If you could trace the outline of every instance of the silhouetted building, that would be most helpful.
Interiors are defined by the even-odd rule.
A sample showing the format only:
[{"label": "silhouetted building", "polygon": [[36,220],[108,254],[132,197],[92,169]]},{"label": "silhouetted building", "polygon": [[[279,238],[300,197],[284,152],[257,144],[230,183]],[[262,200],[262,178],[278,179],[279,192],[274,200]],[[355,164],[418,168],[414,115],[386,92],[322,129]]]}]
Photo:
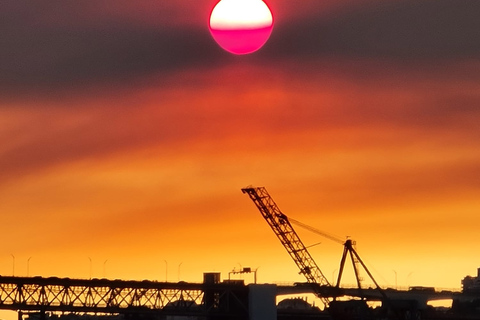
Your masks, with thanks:
[{"label": "silhouetted building", "polygon": [[480,293],[480,268],[478,268],[477,271],[477,277],[467,276],[462,280],[462,289],[464,293]]}]

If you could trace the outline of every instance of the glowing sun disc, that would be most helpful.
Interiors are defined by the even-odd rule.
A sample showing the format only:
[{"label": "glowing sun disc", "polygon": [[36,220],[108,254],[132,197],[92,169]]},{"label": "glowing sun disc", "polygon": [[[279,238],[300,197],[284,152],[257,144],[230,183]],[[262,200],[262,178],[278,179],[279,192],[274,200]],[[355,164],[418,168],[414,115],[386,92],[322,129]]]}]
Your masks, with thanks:
[{"label": "glowing sun disc", "polygon": [[221,0],[216,5],[212,11],[210,16],[209,27],[211,33],[216,42],[224,49],[229,52],[236,54],[246,54],[254,52],[260,49],[266,42],[270,36],[273,26],[273,17],[271,12],[267,5],[261,0]]}]

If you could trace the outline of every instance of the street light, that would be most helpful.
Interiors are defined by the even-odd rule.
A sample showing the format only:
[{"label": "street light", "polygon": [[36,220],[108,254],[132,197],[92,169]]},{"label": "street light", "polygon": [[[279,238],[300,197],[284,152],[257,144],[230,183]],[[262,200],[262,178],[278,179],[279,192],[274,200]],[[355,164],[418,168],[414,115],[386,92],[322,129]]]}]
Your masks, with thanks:
[{"label": "street light", "polygon": [[181,262],[178,266],[178,281],[180,281],[180,268],[183,262]]},{"label": "street light", "polygon": [[29,257],[27,260],[27,277],[29,277],[29,267],[30,259],[33,257]]},{"label": "street light", "polygon": [[106,264],[108,261],[108,259],[106,259],[103,264],[103,278],[106,278]]},{"label": "street light", "polygon": [[168,282],[168,276],[167,278],[168,274],[168,262],[165,260],[164,259],[165,265],[165,282]]},{"label": "street light", "polygon": [[91,280],[92,276],[92,260],[89,256],[88,258],[90,263],[89,266],[90,267],[89,270],[89,277]]},{"label": "street light", "polygon": [[396,270],[392,270],[395,274],[395,289],[399,288],[397,286],[397,274]]},{"label": "street light", "polygon": [[15,257],[12,253],[11,255],[13,260],[12,267],[12,276],[15,276]]},{"label": "street light", "polygon": [[406,280],[408,288],[409,286],[410,288],[410,277],[412,276],[413,272],[414,271],[410,272],[407,276]]}]

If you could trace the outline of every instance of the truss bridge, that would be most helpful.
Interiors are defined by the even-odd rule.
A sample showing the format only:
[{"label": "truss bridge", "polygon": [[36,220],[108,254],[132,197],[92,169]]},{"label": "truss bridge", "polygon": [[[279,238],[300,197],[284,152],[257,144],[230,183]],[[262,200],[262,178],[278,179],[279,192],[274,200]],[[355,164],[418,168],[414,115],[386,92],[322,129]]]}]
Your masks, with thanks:
[{"label": "truss bridge", "polygon": [[96,279],[89,280],[51,277],[10,277],[0,276],[0,309],[18,311],[20,320],[23,314],[33,312],[39,313],[44,320],[46,312],[63,313],[85,313],[126,314],[130,315],[137,314],[154,313],[158,315],[175,315],[205,317],[205,319],[248,319],[248,287],[238,281],[224,282],[214,281],[216,274],[205,274],[204,283],[140,281],[135,281]]}]

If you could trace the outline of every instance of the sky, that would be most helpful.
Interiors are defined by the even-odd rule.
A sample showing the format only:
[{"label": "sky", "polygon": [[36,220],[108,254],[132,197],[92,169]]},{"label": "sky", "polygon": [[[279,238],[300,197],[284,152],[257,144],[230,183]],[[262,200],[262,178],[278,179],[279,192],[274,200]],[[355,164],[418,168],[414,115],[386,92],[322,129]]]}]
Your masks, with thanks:
[{"label": "sky", "polygon": [[[473,0],[355,0],[266,0],[275,18],[270,40],[256,53],[237,57],[221,49],[209,34],[208,19],[215,0],[138,1],[112,0],[79,1],[65,0],[37,1],[16,0],[0,3],[0,212],[2,223],[0,258],[0,275],[183,281],[202,282],[204,272],[221,272],[224,280],[230,271],[247,266],[257,270],[258,282],[290,283],[303,281],[295,265],[241,187],[265,186],[284,214],[326,232],[356,240],[358,252],[382,286],[406,286],[418,285],[460,289],[463,276],[477,275],[480,219],[480,19],[480,2]],[[306,245],[322,242],[309,250],[328,280],[337,276],[343,247],[308,231],[296,229]],[[242,276],[249,283],[254,276]],[[346,275],[346,283],[354,282]]]}]

